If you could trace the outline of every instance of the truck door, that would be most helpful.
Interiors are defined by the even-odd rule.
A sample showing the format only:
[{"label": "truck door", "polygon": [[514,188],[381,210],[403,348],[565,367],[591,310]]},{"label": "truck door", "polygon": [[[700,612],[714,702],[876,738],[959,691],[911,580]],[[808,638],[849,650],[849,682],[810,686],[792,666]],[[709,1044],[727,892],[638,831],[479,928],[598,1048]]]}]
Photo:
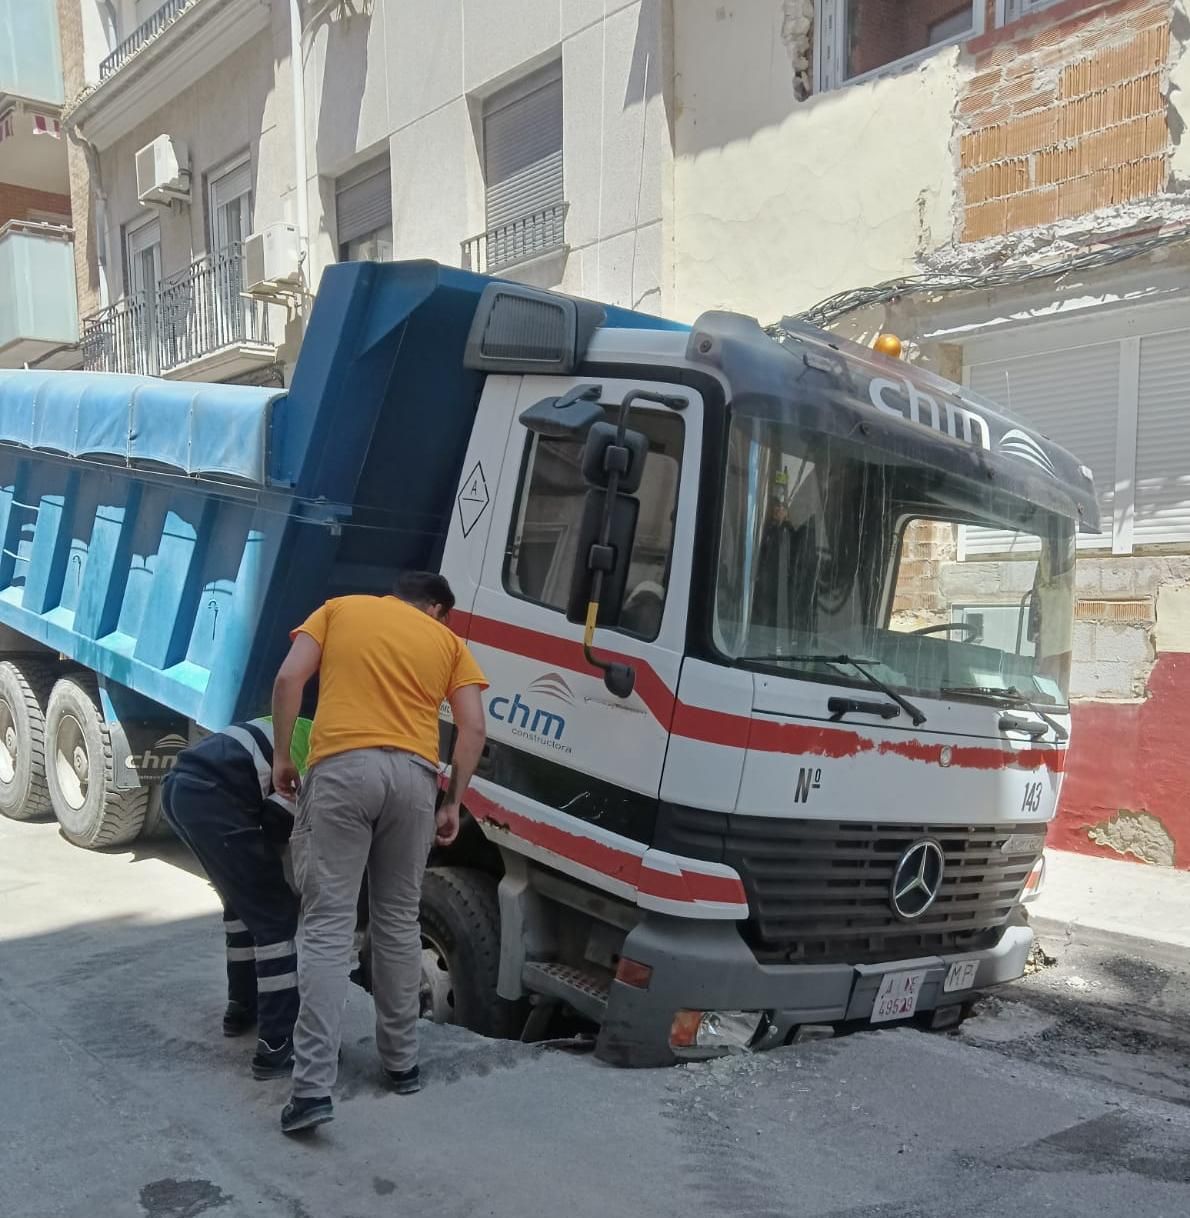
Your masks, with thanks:
[{"label": "truck door", "polygon": [[[650,841],[684,647],[701,443],[702,400],[693,390],[673,384],[599,378],[602,402],[615,405],[634,388],[682,396],[690,403],[681,413],[645,402],[634,406],[629,426],[648,435],[649,450],[638,498],[639,514],[619,624],[596,631],[596,653],[631,664],[636,686],[628,698],[614,696],[582,653],[583,624],[568,620],[566,612],[576,565],[585,563],[578,538],[588,487],[582,476],[582,439],[551,439],[527,432],[518,415],[543,398],[562,394],[585,380],[559,377],[527,377],[510,403],[506,445],[498,456],[499,480],[486,488],[493,498],[481,573],[465,632],[492,685],[485,695],[490,746],[479,789],[498,790],[503,809],[572,829],[576,819],[642,843]],[[459,520],[450,536],[462,533]]]}]

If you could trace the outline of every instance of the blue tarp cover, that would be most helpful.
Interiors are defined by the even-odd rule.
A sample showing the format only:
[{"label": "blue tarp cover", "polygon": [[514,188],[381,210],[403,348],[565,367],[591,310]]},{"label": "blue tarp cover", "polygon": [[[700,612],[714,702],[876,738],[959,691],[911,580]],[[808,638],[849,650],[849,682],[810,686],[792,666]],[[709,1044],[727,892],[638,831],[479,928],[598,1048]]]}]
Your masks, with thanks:
[{"label": "blue tarp cover", "polygon": [[169,381],[151,377],[94,372],[34,371],[0,371],[0,443],[83,458],[263,486],[266,476],[267,424],[272,403],[285,395],[283,390],[243,386]]}]

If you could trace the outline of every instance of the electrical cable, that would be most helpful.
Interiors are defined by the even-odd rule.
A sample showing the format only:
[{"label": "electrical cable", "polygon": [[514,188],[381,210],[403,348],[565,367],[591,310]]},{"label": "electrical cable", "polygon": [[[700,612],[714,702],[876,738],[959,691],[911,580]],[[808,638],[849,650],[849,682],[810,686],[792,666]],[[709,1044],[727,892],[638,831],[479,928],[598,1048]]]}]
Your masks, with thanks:
[{"label": "electrical cable", "polygon": [[[1125,244],[1088,250],[1064,259],[1046,264],[968,273],[910,275],[865,288],[848,290],[828,298],[797,315],[798,319],[823,329],[847,314],[865,307],[891,302],[905,296],[926,293],[946,294],[1009,287],[1045,279],[1059,278],[1073,272],[1099,269],[1117,264],[1167,246],[1190,241],[1190,225]],[[778,323],[767,328],[770,334],[776,336],[782,333]]]}]

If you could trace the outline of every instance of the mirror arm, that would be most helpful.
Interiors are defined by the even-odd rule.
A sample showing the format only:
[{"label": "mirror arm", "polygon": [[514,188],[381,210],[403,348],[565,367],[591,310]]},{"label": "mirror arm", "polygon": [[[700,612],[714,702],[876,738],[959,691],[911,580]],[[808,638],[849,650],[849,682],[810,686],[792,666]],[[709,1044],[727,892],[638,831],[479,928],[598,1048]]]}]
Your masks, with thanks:
[{"label": "mirror arm", "polygon": [[[584,631],[583,650],[586,661],[603,672],[605,686],[614,696],[628,698],[635,687],[635,670],[631,665],[601,659],[594,653],[593,645],[607,561],[610,557],[610,536],[615,502],[619,489],[621,470],[613,464],[609,470],[598,552],[593,550],[592,557],[600,563],[594,569]],[[628,420],[632,402],[639,400],[652,401],[677,411],[683,410],[689,402],[684,397],[637,389],[626,394],[620,405],[617,423],[617,448],[622,452],[625,447]]]}]

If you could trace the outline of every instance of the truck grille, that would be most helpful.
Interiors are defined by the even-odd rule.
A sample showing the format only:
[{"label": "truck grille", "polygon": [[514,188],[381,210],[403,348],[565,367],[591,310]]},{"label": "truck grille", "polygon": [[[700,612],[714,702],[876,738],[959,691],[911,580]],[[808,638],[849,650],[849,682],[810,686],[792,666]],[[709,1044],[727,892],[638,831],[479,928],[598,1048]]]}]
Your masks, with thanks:
[{"label": "truck grille", "polygon": [[[670,806],[662,809],[655,846],[676,854],[725,863],[738,871],[747,892],[751,915],[744,932],[758,959],[813,963],[865,963],[992,946],[1009,918],[1042,847],[1044,826],[1034,823],[948,827],[850,822],[797,820],[723,814]],[[889,906],[893,873],[910,844],[929,836],[941,845],[947,863],[937,900],[920,919],[908,924],[897,919]],[[1036,835],[1037,847],[1026,854],[1005,855],[1001,849],[1012,834]]]}]

